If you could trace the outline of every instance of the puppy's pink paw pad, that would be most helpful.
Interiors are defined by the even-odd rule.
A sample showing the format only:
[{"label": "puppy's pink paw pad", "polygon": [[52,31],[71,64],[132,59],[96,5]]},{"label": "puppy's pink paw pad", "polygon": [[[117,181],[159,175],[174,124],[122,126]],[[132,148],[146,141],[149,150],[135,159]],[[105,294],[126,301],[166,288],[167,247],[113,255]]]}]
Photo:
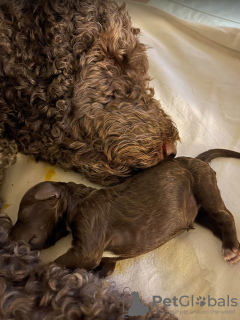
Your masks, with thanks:
[{"label": "puppy's pink paw pad", "polygon": [[232,264],[237,263],[240,259],[240,250],[238,249],[232,249],[234,250],[228,249],[224,249],[222,250],[223,256],[225,261],[229,261],[231,265]]}]

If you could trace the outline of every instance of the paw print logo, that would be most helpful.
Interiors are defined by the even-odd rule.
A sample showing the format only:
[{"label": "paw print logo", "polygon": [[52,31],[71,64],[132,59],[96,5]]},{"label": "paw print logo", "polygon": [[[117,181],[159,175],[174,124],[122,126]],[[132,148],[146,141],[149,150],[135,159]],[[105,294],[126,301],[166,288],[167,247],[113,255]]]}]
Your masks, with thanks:
[{"label": "paw print logo", "polygon": [[202,297],[200,296],[195,299],[197,300],[196,304],[201,306],[201,307],[205,305],[206,304],[206,300],[205,297]]}]

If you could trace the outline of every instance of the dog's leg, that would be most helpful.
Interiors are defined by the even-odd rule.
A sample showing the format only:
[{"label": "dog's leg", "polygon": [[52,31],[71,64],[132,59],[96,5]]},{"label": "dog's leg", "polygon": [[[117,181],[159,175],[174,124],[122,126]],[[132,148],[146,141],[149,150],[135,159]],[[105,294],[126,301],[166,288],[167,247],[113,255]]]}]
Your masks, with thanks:
[{"label": "dog's leg", "polygon": [[195,222],[196,222],[206,228],[207,228],[212,231],[214,235],[220,239],[221,241],[223,240],[222,235],[221,229],[219,227],[215,219],[212,215],[203,208],[201,206],[196,217]]},{"label": "dog's leg", "polygon": [[0,248],[1,248],[6,245],[7,239],[8,241],[9,236],[12,226],[12,222],[10,218],[4,212],[0,212]]},{"label": "dog's leg", "polygon": [[85,250],[80,247],[74,246],[73,247],[69,249],[66,253],[62,255],[54,261],[57,265],[63,268],[75,269],[78,268],[83,268],[87,270],[90,270],[96,267],[97,267],[101,260],[101,257],[96,256],[90,253],[87,255],[85,255]]},{"label": "dog's leg", "polygon": [[82,268],[89,270],[96,268],[100,264],[104,250],[105,245],[106,227],[107,229],[106,219],[103,212],[100,211],[105,209],[103,207],[87,207],[87,209],[79,211],[75,218],[71,223],[71,230],[73,238],[72,247],[64,254],[55,260],[56,264],[62,267],[66,267],[71,269]]},{"label": "dog's leg", "polygon": [[96,268],[92,270],[93,273],[97,275],[101,278],[109,276],[112,274],[116,266],[116,261],[112,261],[107,258],[107,260],[104,258],[103,257],[100,263]]},{"label": "dog's leg", "polygon": [[[9,166],[15,162],[18,150],[16,142],[13,140],[9,140],[3,137],[3,128],[1,125],[0,132],[0,191],[4,181],[6,170]],[[0,229],[2,230],[0,240],[0,244],[5,243],[7,238],[8,238],[10,231],[12,227],[12,222],[10,218],[3,212],[1,212],[2,206],[4,202],[0,193]]]},{"label": "dog's leg", "polygon": [[[5,177],[6,169],[12,164],[16,161],[16,158],[18,150],[16,142],[13,140],[9,140],[5,138],[1,137],[0,138],[0,188],[1,188]],[[3,202],[0,196],[0,209]]]},{"label": "dog's leg", "polygon": [[212,217],[216,222],[221,232],[221,234],[223,245],[222,245],[224,260],[227,260],[231,263],[236,263],[240,258],[239,242],[238,242],[235,224],[233,216],[230,211],[226,208],[224,203],[221,197],[220,192],[217,185],[216,174],[207,164],[203,163],[198,163],[197,170],[193,170],[194,181],[193,186],[193,191],[196,198],[199,203]]}]

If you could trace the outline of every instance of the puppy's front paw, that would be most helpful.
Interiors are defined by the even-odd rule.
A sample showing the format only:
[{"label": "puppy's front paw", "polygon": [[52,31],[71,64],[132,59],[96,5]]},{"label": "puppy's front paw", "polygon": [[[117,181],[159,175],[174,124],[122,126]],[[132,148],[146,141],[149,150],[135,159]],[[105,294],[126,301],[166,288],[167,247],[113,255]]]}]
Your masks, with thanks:
[{"label": "puppy's front paw", "polygon": [[233,248],[231,249],[227,248],[223,248],[222,251],[223,256],[225,261],[229,261],[230,265],[231,264],[237,263],[240,259],[240,251],[239,247],[237,248]]}]

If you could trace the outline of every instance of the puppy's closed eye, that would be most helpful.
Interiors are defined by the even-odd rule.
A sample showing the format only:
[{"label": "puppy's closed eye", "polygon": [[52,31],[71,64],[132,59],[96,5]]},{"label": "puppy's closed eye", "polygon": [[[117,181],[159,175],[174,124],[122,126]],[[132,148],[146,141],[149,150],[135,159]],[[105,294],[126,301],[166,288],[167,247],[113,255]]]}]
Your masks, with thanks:
[{"label": "puppy's closed eye", "polygon": [[37,239],[38,239],[36,235],[34,235],[29,241],[30,244],[34,244],[34,241],[35,243]]}]

